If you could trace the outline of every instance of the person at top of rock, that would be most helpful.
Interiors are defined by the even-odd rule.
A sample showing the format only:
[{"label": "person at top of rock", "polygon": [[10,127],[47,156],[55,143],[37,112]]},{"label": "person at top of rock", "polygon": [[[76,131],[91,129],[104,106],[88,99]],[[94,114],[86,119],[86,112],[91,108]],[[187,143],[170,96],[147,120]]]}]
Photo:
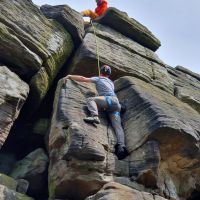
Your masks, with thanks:
[{"label": "person at top of rock", "polygon": [[95,11],[90,10],[88,9],[81,12],[82,16],[86,17],[90,17],[92,20],[100,16],[106,11],[108,6],[107,5],[107,1],[105,0],[96,0],[97,6],[95,10]]},{"label": "person at top of rock", "polygon": [[113,82],[108,78],[111,74],[111,68],[107,65],[103,65],[100,69],[100,75],[99,77],[95,77],[87,78],[83,76],[75,75],[67,75],[64,79],[65,83],[68,79],[74,80],[79,82],[83,82],[94,83],[96,87],[99,96],[95,97],[91,97],[87,98],[87,105],[88,109],[90,112],[91,116],[84,118],[84,122],[99,124],[100,122],[99,116],[98,113],[98,108],[107,111],[110,120],[113,128],[115,132],[117,140],[117,144],[115,146],[115,152],[119,160],[124,159],[128,154],[127,149],[126,151],[125,143],[124,132],[122,127],[120,114],[121,106],[117,97],[114,91],[114,86]]}]

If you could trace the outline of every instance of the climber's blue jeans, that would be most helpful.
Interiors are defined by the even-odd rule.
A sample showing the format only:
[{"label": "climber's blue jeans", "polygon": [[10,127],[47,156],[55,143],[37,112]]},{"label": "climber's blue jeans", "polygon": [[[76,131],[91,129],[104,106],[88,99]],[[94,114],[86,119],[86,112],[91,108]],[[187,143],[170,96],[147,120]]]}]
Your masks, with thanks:
[{"label": "climber's blue jeans", "polygon": [[109,97],[110,102],[109,102],[111,105],[108,104],[108,100],[103,96],[96,96],[98,97],[93,97],[87,98],[87,105],[88,109],[93,116],[98,115],[98,109],[104,110],[108,111],[107,112],[113,128],[115,132],[117,140],[117,144],[124,146],[125,146],[124,132],[122,127],[120,114],[121,106],[119,102],[117,97],[113,96]]}]

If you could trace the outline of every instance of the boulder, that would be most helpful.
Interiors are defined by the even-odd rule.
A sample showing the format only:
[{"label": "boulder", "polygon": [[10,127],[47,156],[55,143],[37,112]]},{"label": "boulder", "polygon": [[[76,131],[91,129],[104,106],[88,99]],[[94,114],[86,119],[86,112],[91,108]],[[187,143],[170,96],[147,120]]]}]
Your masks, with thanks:
[{"label": "boulder", "polygon": [[[199,113],[186,104],[182,102],[175,97],[151,85],[133,77],[123,77],[115,82],[117,93],[120,100],[125,103],[127,107],[127,111],[123,118],[122,117],[126,136],[126,144],[129,151],[132,155],[130,155],[130,161],[134,158],[134,151],[139,149],[149,140],[156,140],[159,145],[159,155],[158,152],[158,147],[154,150],[152,149],[153,158],[157,158],[157,162],[155,159],[150,160],[151,164],[148,166],[145,162],[145,167],[149,168],[153,173],[156,170],[159,177],[154,176],[154,180],[157,180],[157,186],[163,191],[169,191],[162,194],[168,198],[174,198],[178,197],[187,198],[191,195],[191,192],[195,189],[195,185],[198,181],[199,177],[198,173],[199,169],[199,143],[200,117]],[[144,170],[143,159],[137,163],[130,163],[130,168],[136,166],[136,170],[140,165]],[[143,177],[149,175],[143,170],[144,175],[140,176],[136,179],[140,182],[143,182]],[[137,172],[134,168],[130,172]],[[163,174],[168,174],[168,176],[163,176]],[[164,171],[164,173],[160,173],[160,171]]]},{"label": "boulder", "polygon": [[3,185],[0,185],[0,199],[3,200],[10,200],[8,199],[13,200],[33,200],[33,198],[27,196],[23,194],[22,194],[10,189]]},{"label": "boulder", "polygon": [[112,66],[112,72],[111,79],[115,80],[120,77],[126,75],[134,76],[151,83],[156,86],[160,88],[173,94],[174,88],[173,82],[171,78],[167,72],[165,65],[158,57],[154,52],[144,47],[119,33],[109,27],[97,24],[94,24],[95,28],[96,36],[95,38],[93,27],[88,28],[87,33],[84,39],[82,44],[76,53],[73,59],[71,66],[70,73],[83,75],[88,76],[98,75],[97,58],[97,51],[99,56],[100,64],[106,64]]},{"label": "boulder", "polygon": [[158,177],[160,160],[160,154],[159,145],[157,141],[153,140],[149,140],[139,148],[131,153],[130,155],[129,162],[129,173],[128,177],[132,177],[131,178],[132,181],[136,181],[141,184],[142,184],[147,188],[153,188],[153,189],[157,188]]},{"label": "boulder", "polygon": [[25,194],[27,192],[28,186],[29,185],[28,181],[22,179],[16,180],[15,180],[12,178],[4,174],[0,174],[0,185],[2,185],[6,187],[11,190],[16,191],[20,193]]},{"label": "boulder", "polygon": [[178,65],[178,66],[175,67],[175,69],[189,75],[192,77],[193,77],[199,81],[200,81],[200,74],[195,73],[188,69],[184,67]]},{"label": "boulder", "polygon": [[39,148],[41,149],[37,149],[33,152],[32,152],[24,158],[24,159],[17,162],[16,165],[11,174],[11,178],[12,177],[16,179],[22,179],[22,178],[28,181],[29,183],[29,193],[35,196],[43,194],[43,195],[46,193],[45,188],[46,190],[47,178],[47,172],[48,162],[48,158],[46,154],[43,149]]},{"label": "boulder", "polygon": [[174,92],[175,96],[183,102],[188,104],[193,108],[200,113],[200,75],[192,72],[189,70],[180,66],[178,66],[175,68],[170,67],[168,66],[167,70],[173,80],[174,80],[175,90]]},{"label": "boulder", "polygon": [[18,0],[12,1],[2,0],[0,6],[1,11],[0,16],[0,31],[2,36],[0,40],[1,45],[0,50],[0,61],[7,64],[12,70],[25,80],[30,83],[31,92],[30,93],[29,102],[32,112],[37,108],[44,97],[56,75],[71,53],[73,49],[73,43],[70,35],[62,26],[54,21],[49,21],[31,1]]},{"label": "boulder", "polygon": [[82,15],[68,6],[66,5],[51,6],[49,5],[44,5],[40,7],[40,9],[45,16],[50,19],[54,19],[61,24],[62,24],[65,29],[71,34],[73,41],[76,46],[79,46],[81,43],[83,39],[85,33],[84,28],[84,21]]},{"label": "boulder", "polygon": [[6,175],[2,174],[0,174],[0,185],[3,185],[9,189],[12,190],[16,191],[17,187],[17,181],[10,177]]},{"label": "boulder", "polygon": [[154,51],[156,51],[161,45],[160,41],[144,26],[134,19],[128,17],[127,13],[121,11],[115,8],[111,7],[107,9],[107,11],[101,16],[94,20],[97,22],[106,25],[114,29],[137,42],[143,46],[148,48]]},{"label": "boulder", "polygon": [[104,185],[101,190],[96,193],[96,194],[85,199],[86,200],[102,200],[100,199],[107,200],[119,200],[117,199],[124,200],[166,200],[166,199],[162,197],[157,195],[153,195],[149,193],[132,189],[126,186],[114,182],[110,182],[110,183]]},{"label": "boulder", "polygon": [[27,98],[29,92],[29,88],[27,84],[19,78],[16,74],[12,72],[5,66],[0,65],[0,70],[0,135],[1,133],[0,142],[0,148],[1,148],[5,141],[7,137],[14,122],[17,118],[23,105]]},{"label": "boulder", "polygon": [[96,92],[94,85],[85,83],[79,83],[68,80],[66,85],[60,80],[55,95],[53,113],[49,135],[49,153],[50,157],[49,178],[49,187],[50,199],[59,198],[63,199],[67,198],[71,199],[83,199],[89,195],[93,194],[97,191],[107,182],[111,181],[113,178],[113,172],[117,167],[115,166],[116,158],[113,154],[116,141],[114,133],[106,119],[105,114],[100,112],[101,123],[96,127],[91,124],[84,123],[83,118],[87,115],[86,102],[86,98],[94,95]]}]

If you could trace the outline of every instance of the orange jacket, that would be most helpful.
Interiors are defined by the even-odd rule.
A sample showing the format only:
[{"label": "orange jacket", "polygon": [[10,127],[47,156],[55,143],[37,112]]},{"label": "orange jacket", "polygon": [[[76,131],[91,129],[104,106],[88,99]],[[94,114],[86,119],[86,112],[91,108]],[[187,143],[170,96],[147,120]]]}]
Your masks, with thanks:
[{"label": "orange jacket", "polygon": [[107,9],[107,4],[106,0],[102,0],[101,4],[97,5],[96,10],[95,8],[95,13],[99,15],[99,16],[103,14]]}]

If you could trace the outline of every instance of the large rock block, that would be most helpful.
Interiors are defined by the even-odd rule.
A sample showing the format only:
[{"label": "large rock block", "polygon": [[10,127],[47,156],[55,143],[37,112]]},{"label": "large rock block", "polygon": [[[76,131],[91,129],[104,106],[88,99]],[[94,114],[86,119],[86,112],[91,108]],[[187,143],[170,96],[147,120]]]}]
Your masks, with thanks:
[{"label": "large rock block", "polygon": [[175,68],[169,67],[167,68],[168,72],[173,80],[174,80],[175,90],[175,96],[182,101],[188,104],[200,113],[200,75],[192,72],[184,67],[178,66]]},{"label": "large rock block", "polygon": [[1,11],[0,16],[0,28],[1,36],[0,41],[1,45],[0,50],[0,61],[9,65],[9,67],[24,79],[28,81],[32,78],[30,85],[31,87],[30,97],[32,105],[32,110],[40,104],[56,75],[71,53],[73,48],[73,43],[70,35],[62,26],[54,21],[49,21],[31,1],[18,0],[12,1],[2,0],[0,6]]},{"label": "large rock block", "polygon": [[8,68],[4,66],[0,66],[0,148],[1,148],[5,141],[13,124],[13,123],[17,118],[24,103],[25,102],[29,92],[29,86],[18,77],[15,73],[11,72]]},{"label": "large rock block", "polygon": [[109,64],[112,68],[112,74],[111,78],[116,79],[122,76],[127,75],[135,76],[169,92],[173,94],[173,82],[166,70],[165,65],[158,57],[154,52],[146,48],[117,32],[109,27],[97,24],[94,24],[97,37],[95,39],[94,30],[92,27],[89,28],[81,46],[80,47],[75,56],[72,63],[70,72],[76,74],[82,74],[87,76],[96,75],[98,74],[97,59],[97,51],[100,59],[100,64]]},{"label": "large rock block", "polygon": [[40,7],[40,9],[47,18],[54,19],[64,26],[63,27],[71,34],[74,44],[77,46],[79,46],[83,39],[85,33],[84,28],[84,21],[82,15],[78,12],[70,8],[69,6],[65,5],[52,6],[48,5],[44,5]]},{"label": "large rock block", "polygon": [[15,180],[12,178],[4,174],[0,174],[0,185],[2,185],[8,188],[8,189],[16,191],[24,194],[25,193],[26,193],[29,183],[25,180],[21,179],[17,180]]},{"label": "large rock block", "polygon": [[23,200],[21,199],[26,200],[32,200],[34,199],[23,194],[17,192],[6,187],[7,186],[0,185],[0,199],[3,200]]},{"label": "large rock block", "polygon": [[[123,118],[124,128],[126,135],[126,144],[132,155],[130,160],[134,159],[134,150],[140,151],[139,150],[146,141],[154,139],[159,143],[160,157],[156,165],[154,165],[155,159],[151,161],[152,165],[151,169],[153,168],[158,171],[165,171],[159,174],[157,185],[167,198],[176,198],[179,196],[187,199],[191,193],[191,191],[195,189],[195,184],[198,184],[199,176],[198,172],[200,164],[199,148],[200,118],[199,113],[186,104],[182,102],[175,97],[153,86],[133,77],[123,77],[115,82],[116,89],[120,92],[117,93],[121,101],[124,101],[127,106],[127,111]],[[130,170],[133,167],[143,166],[141,160],[141,164],[137,166],[136,163],[130,163]],[[155,155],[155,158],[158,151],[152,150]],[[142,180],[143,175],[137,180]],[[132,174],[136,170],[131,170]],[[165,174],[169,174],[166,177]],[[192,176],[196,178],[191,178]]]},{"label": "large rock block", "polygon": [[29,193],[30,193],[35,196],[44,195],[44,197],[47,191],[45,191],[47,182],[47,174],[48,162],[48,158],[46,154],[43,149],[37,149],[33,152],[32,152],[28,155],[22,160],[18,161],[11,174],[11,178],[12,177],[16,179],[22,179],[22,178],[28,181],[29,183]]},{"label": "large rock block", "polygon": [[96,22],[109,26],[114,29],[126,36],[132,39],[145,47],[146,47],[154,51],[155,51],[159,48],[161,44],[159,40],[144,26],[132,18],[129,18],[127,14],[124,12],[122,12],[115,8],[110,7],[103,15],[95,20]]},{"label": "large rock block", "polygon": [[62,81],[59,82],[56,93],[54,103],[54,107],[50,130],[49,137],[49,153],[50,157],[49,178],[49,191],[51,199],[58,198],[83,199],[87,196],[93,194],[97,191],[107,182],[111,181],[113,178],[113,172],[116,168],[115,163],[115,158],[112,152],[114,152],[114,145],[116,141],[113,131],[107,121],[104,113],[100,113],[101,123],[98,127],[85,123],[82,119],[87,115],[86,102],[86,98],[97,93],[93,85],[85,84],[87,83],[81,84],[69,80],[66,85],[66,89],[62,83]]},{"label": "large rock block", "polygon": [[119,183],[111,182],[109,183],[104,185],[101,190],[97,192],[98,193],[94,195],[85,199],[86,200],[102,200],[100,199],[107,200],[146,200],[166,200],[166,199],[162,197],[157,195],[153,195],[149,193],[136,190],[120,184]]}]

